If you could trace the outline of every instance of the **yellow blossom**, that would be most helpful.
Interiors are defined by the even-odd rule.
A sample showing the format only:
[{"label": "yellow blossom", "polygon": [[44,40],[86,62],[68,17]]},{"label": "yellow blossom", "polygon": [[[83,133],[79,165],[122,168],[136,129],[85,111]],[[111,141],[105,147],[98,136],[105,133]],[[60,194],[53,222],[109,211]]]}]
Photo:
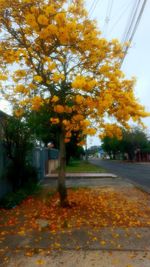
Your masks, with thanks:
[{"label": "yellow blossom", "polygon": [[42,82],[43,78],[41,76],[37,75],[35,77],[34,75],[34,80],[39,83]]},{"label": "yellow blossom", "polygon": [[26,21],[29,25],[34,26],[36,25],[36,22],[34,14],[30,14],[26,15],[25,19],[26,17]]},{"label": "yellow blossom", "polygon": [[72,132],[66,132],[65,136],[66,138],[70,138],[72,134],[70,133]]},{"label": "yellow blossom", "polygon": [[47,6],[45,11],[46,15],[50,15],[55,13],[56,11],[54,7],[55,6],[50,5],[48,6]]},{"label": "yellow blossom", "polygon": [[26,76],[26,71],[24,70],[17,70],[17,72],[16,70],[14,74],[18,77],[22,77]]},{"label": "yellow blossom", "polygon": [[17,117],[21,117],[23,115],[24,111],[24,110],[20,108],[16,110],[15,109],[15,114]]},{"label": "yellow blossom", "polygon": [[102,134],[102,138],[105,138],[103,137],[108,136],[112,138],[113,137],[118,137],[116,138],[121,139],[122,137],[122,131],[120,127],[116,124],[110,124],[108,123],[104,125],[104,133]]},{"label": "yellow blossom", "polygon": [[58,26],[63,25],[64,25],[66,21],[66,18],[64,13],[58,13],[55,17],[55,19],[57,23],[58,24],[60,25]]},{"label": "yellow blossom", "polygon": [[0,74],[0,80],[5,80],[3,81],[7,80],[7,76],[2,74]]},{"label": "yellow blossom", "polygon": [[64,107],[61,105],[57,105],[54,107],[54,111],[58,113],[63,113],[64,111]]},{"label": "yellow blossom", "polygon": [[84,127],[86,127],[90,125],[90,121],[86,120],[82,121],[80,121],[80,125]]},{"label": "yellow blossom", "polygon": [[54,95],[52,98],[51,102],[55,103],[58,102],[59,98],[58,96]]},{"label": "yellow blossom", "polygon": [[77,76],[73,82],[72,83],[72,87],[76,89],[79,89],[84,87],[86,82],[86,81],[85,77],[81,76]]},{"label": "yellow blossom", "polygon": [[32,110],[38,111],[43,103],[43,101],[41,97],[39,96],[34,96],[36,97],[32,98]]},{"label": "yellow blossom", "polygon": [[65,107],[65,112],[68,113],[72,113],[72,107],[66,106]]},{"label": "yellow blossom", "polygon": [[67,125],[71,123],[67,120],[63,120],[63,125],[67,126]]},{"label": "yellow blossom", "polygon": [[66,143],[70,142],[70,138],[65,138],[64,142],[65,140],[65,144]]},{"label": "yellow blossom", "polygon": [[24,93],[22,94],[27,93],[28,90],[27,89],[24,85],[20,84],[18,84],[15,88],[15,92],[20,93]]},{"label": "yellow blossom", "polygon": [[76,95],[75,100],[77,104],[80,104],[84,101],[84,97],[80,95]]},{"label": "yellow blossom", "polygon": [[44,25],[48,25],[48,18],[47,17],[43,15],[39,15],[38,20],[39,24],[46,26]]},{"label": "yellow blossom", "polygon": [[79,114],[73,116],[73,120],[78,121],[80,121],[84,119],[84,116]]},{"label": "yellow blossom", "polygon": [[96,134],[96,129],[94,128],[88,128],[83,131],[84,133],[84,134],[88,135],[92,135]]},{"label": "yellow blossom", "polygon": [[86,141],[84,140],[81,141],[76,144],[79,146],[84,146],[86,143]]},{"label": "yellow blossom", "polygon": [[48,65],[48,70],[52,71],[53,70],[56,68],[56,64],[53,62],[49,64]]},{"label": "yellow blossom", "polygon": [[31,83],[28,85],[29,89],[34,90],[38,89],[37,88],[37,86],[35,84]]},{"label": "yellow blossom", "polygon": [[63,74],[55,73],[54,73],[52,77],[52,80],[55,82],[57,82],[61,80],[64,80],[64,75]]},{"label": "yellow blossom", "polygon": [[50,122],[53,124],[59,124],[59,118],[50,118]]},{"label": "yellow blossom", "polygon": [[50,33],[48,29],[46,28],[42,28],[42,29],[39,34],[40,38],[43,39],[47,39],[50,35]]},{"label": "yellow blossom", "polygon": [[49,32],[50,35],[54,35],[57,34],[58,30],[56,25],[52,24],[50,24],[50,26],[49,24],[47,28],[46,28]]}]

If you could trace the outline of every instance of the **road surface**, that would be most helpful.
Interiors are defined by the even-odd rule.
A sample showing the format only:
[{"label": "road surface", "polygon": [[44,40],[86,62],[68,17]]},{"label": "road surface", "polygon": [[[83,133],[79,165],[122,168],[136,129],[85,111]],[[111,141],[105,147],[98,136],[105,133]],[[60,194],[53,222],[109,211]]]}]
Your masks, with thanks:
[{"label": "road surface", "polygon": [[104,168],[108,171],[113,173],[123,178],[127,178],[128,179],[135,184],[145,191],[149,193],[150,193],[150,163],[130,163],[118,161],[105,160],[95,159],[90,159],[90,162],[94,164],[98,165]]}]

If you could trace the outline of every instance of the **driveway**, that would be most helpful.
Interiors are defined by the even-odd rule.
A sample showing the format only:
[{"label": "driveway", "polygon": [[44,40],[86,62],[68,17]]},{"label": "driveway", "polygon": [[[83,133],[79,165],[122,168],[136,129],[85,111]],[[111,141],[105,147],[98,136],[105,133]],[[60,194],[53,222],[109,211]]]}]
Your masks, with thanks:
[{"label": "driveway", "polygon": [[130,181],[138,186],[145,191],[149,193],[150,193],[150,163],[130,163],[118,161],[105,160],[95,159],[90,159],[90,162],[94,164],[98,165],[115,174],[123,178],[126,178],[130,180]]}]

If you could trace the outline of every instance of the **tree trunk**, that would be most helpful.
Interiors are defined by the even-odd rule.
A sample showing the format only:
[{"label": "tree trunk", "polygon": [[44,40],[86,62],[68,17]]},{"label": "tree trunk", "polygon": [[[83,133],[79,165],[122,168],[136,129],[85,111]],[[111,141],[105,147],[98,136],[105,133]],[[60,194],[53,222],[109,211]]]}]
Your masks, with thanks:
[{"label": "tree trunk", "polygon": [[65,176],[66,160],[66,156],[65,139],[65,134],[63,128],[60,131],[60,138],[59,142],[60,146],[60,166],[58,180],[58,190],[60,197],[60,203],[62,207],[64,207],[68,206],[67,194],[67,190],[65,182]]}]

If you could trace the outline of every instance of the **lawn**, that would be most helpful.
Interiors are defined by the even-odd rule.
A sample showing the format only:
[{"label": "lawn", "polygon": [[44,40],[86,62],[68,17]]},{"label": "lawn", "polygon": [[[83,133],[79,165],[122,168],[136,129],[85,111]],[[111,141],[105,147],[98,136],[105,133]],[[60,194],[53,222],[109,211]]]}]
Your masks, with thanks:
[{"label": "lawn", "polygon": [[81,173],[92,172],[97,173],[101,172],[99,173],[105,172],[105,170],[99,166],[94,165],[90,163],[87,161],[79,160],[81,161],[77,160],[72,160],[66,168],[66,172],[75,173]]}]

